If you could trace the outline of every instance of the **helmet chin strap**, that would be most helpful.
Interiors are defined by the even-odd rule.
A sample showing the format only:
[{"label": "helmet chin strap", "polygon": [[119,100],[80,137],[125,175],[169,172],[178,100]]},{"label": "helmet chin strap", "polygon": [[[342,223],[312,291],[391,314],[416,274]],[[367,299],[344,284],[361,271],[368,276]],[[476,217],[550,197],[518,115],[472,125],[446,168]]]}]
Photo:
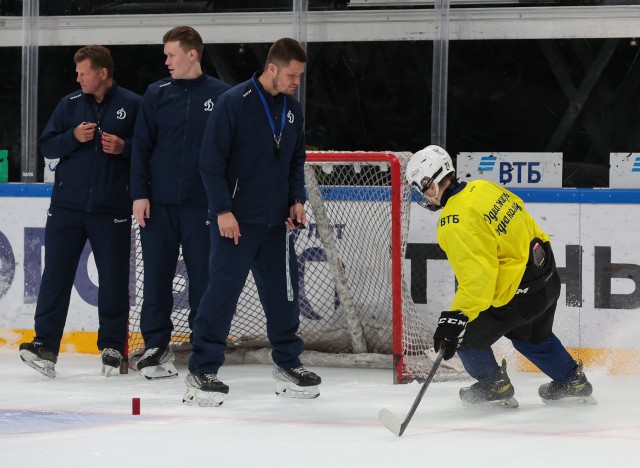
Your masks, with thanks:
[{"label": "helmet chin strap", "polygon": [[425,195],[430,205],[434,207],[435,211],[441,208],[441,205],[438,199],[438,196],[440,192],[440,189],[439,184],[434,182],[435,186],[435,193],[432,197]]},{"label": "helmet chin strap", "polygon": [[419,205],[429,210],[434,212],[440,210],[442,207],[439,200],[437,198],[440,192],[439,184],[435,184],[435,192],[434,196],[429,196],[424,193],[420,193],[426,201],[426,203],[419,203]]},{"label": "helmet chin strap", "polygon": [[437,211],[442,208],[436,194],[436,196],[432,197],[430,197],[426,196],[427,199],[431,210],[433,211]]}]

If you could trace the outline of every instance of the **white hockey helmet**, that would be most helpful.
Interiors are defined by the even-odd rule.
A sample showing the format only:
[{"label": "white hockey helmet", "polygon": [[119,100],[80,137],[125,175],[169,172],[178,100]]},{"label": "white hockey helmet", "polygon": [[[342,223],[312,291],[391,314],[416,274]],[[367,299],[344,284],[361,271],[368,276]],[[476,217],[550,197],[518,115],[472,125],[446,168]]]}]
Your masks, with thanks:
[{"label": "white hockey helmet", "polygon": [[[455,172],[452,160],[449,154],[442,148],[436,145],[430,145],[425,148],[415,153],[411,158],[406,167],[406,180],[411,186],[419,191],[425,202],[419,202],[421,206],[436,211],[441,208],[437,199],[439,192],[439,184],[447,175]],[[425,193],[430,187],[432,183],[435,183],[435,195],[432,197],[427,197]]]}]

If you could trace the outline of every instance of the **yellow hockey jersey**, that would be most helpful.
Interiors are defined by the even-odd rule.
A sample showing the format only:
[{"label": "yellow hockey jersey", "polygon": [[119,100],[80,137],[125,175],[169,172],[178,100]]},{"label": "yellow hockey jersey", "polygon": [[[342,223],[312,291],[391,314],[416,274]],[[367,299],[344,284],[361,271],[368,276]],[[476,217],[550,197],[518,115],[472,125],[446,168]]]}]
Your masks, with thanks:
[{"label": "yellow hockey jersey", "polygon": [[437,228],[437,237],[440,246],[445,252],[458,282],[458,287],[450,309],[461,311],[472,321],[483,311],[491,306],[498,307],[505,305],[513,298],[522,279],[529,257],[530,242],[536,237],[546,243],[550,237],[540,229],[536,222],[525,210],[523,201],[505,188],[488,181],[478,180],[467,183],[460,191],[449,198],[441,213]]}]

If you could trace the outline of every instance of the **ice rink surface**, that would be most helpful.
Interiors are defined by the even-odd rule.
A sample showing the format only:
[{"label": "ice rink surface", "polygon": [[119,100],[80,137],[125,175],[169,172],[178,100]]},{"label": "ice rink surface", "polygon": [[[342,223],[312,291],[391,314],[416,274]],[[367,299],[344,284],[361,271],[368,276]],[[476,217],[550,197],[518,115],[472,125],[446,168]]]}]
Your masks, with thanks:
[{"label": "ice rink surface", "polygon": [[[549,379],[540,374],[509,371],[521,408],[464,408],[457,398],[458,388],[471,382],[433,382],[403,437],[396,437],[376,420],[379,409],[387,406],[398,418],[404,418],[419,390],[419,384],[393,385],[390,370],[352,369],[312,367],[323,379],[320,397],[314,400],[294,400],[275,397],[270,365],[226,365],[218,375],[231,389],[221,408],[191,407],[181,404],[186,370],[179,366],[180,377],[161,381],[147,381],[134,372],[107,378],[100,375],[99,355],[60,354],[56,379],[48,379],[22,363],[16,350],[0,347],[0,466],[8,468],[31,466],[58,467],[255,467],[488,467],[640,467],[640,375],[615,376],[586,368],[598,406],[554,407],[544,405],[537,396],[537,387]],[[133,397],[141,398],[141,415],[133,416],[131,410]]]}]

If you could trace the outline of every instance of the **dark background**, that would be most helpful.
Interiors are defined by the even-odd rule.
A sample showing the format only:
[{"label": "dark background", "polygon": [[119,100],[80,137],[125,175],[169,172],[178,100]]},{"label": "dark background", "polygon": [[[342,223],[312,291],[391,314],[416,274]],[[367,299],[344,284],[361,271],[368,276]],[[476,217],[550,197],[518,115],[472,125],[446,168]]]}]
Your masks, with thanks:
[{"label": "dark background", "polygon": [[[638,92],[640,77],[638,58],[640,47],[631,45],[629,40],[588,39],[584,40],[543,40],[451,41],[449,55],[447,148],[453,156],[461,151],[522,152],[554,151],[564,153],[564,187],[608,186],[609,152],[640,152],[639,105]],[[310,43],[308,49],[306,112],[307,143],[309,147],[325,150],[368,150],[417,151],[430,143],[432,42],[393,41],[387,42]],[[0,147],[10,151],[10,181],[20,181],[20,113],[21,49],[1,47],[0,62],[4,64],[0,87]],[[60,98],[77,89],[73,55],[78,47],[40,47],[39,55],[38,129],[42,129]],[[115,79],[121,85],[143,95],[148,84],[167,75],[161,44],[151,45],[110,46],[116,64]],[[214,62],[224,65],[227,75],[219,77],[232,84],[243,81],[262,66],[269,44],[206,44],[203,63],[209,74],[218,75]],[[595,66],[602,70],[585,101],[578,104],[569,100],[567,88],[578,89]],[[561,138],[557,134],[567,112],[572,117]],[[605,62],[599,55],[606,46],[612,51]]]}]

